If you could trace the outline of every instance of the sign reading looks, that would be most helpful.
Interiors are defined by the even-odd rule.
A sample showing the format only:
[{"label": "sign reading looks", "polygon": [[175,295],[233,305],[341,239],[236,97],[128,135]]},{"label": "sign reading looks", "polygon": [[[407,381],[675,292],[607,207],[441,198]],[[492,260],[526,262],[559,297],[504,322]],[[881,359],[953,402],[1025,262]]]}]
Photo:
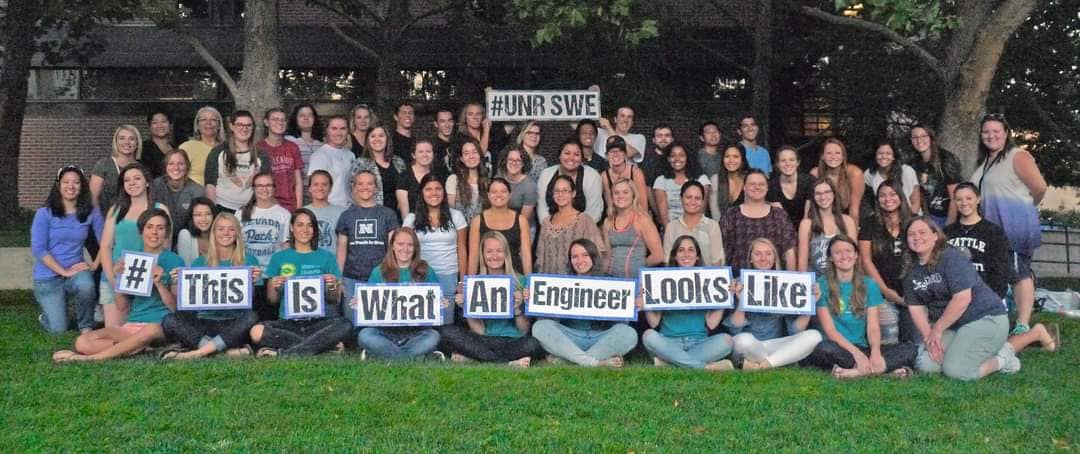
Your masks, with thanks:
[{"label": "sign reading looks", "polygon": [[642,268],[639,273],[644,299],[644,310],[652,311],[675,310],[727,309],[733,307],[733,301],[728,287],[732,281],[731,271],[729,267],[694,267],[692,268]]},{"label": "sign reading looks", "polygon": [[513,318],[515,309],[513,280],[511,276],[501,275],[471,275],[465,277],[464,282],[463,309],[465,318],[488,319],[506,319]]},{"label": "sign reading looks", "polygon": [[815,307],[813,296],[813,287],[815,280],[815,274],[811,272],[797,272],[743,269],[740,276],[742,287],[740,298],[740,309],[747,312],[757,312],[796,315],[814,315]]},{"label": "sign reading looks", "polygon": [[442,292],[440,286],[434,283],[391,283],[375,284],[357,283],[354,292],[356,302],[354,322],[356,326],[366,327],[371,326],[434,326],[443,325],[445,318],[442,309]]},{"label": "sign reading looks", "polygon": [[206,267],[204,268],[181,268],[178,272],[178,283],[177,310],[186,310],[199,311],[206,310],[251,309],[253,292],[252,285],[252,267]]},{"label": "sign reading looks", "polygon": [[580,276],[546,275],[534,274],[529,276],[528,288],[530,297],[526,306],[526,314],[532,316],[562,318],[625,321],[634,321],[638,318],[635,303],[637,292],[637,281],[632,279],[621,279]]},{"label": "sign reading looks", "polygon": [[115,292],[135,296],[150,297],[153,291],[153,270],[156,264],[157,255],[125,250],[122,257],[123,270],[116,280]]},{"label": "sign reading looks", "polygon": [[284,284],[284,310],[286,319],[296,319],[320,317],[325,316],[325,301],[324,282],[321,276],[289,278]]},{"label": "sign reading looks", "polygon": [[570,91],[487,90],[486,95],[487,115],[492,121],[501,122],[529,120],[560,120],[597,119],[600,115],[600,91],[581,90]]}]

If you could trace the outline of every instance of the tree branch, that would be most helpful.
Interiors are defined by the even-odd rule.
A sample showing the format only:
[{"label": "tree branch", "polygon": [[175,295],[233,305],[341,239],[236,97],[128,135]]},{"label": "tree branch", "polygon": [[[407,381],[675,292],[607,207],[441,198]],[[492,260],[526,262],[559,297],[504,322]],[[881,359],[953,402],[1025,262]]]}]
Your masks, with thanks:
[{"label": "tree branch", "polygon": [[380,54],[370,47],[353,37],[347,34],[336,24],[331,23],[329,26],[340,38],[348,44],[356,48],[371,58],[376,60],[380,58]]},{"label": "tree branch", "polygon": [[917,43],[885,26],[871,21],[849,18],[826,12],[818,8],[802,6],[789,1],[790,7],[802,14],[821,21],[836,25],[855,28],[876,34],[900,46],[916,55],[922,61],[942,80],[946,80],[947,74],[939,59]]},{"label": "tree branch", "polygon": [[195,36],[190,31],[184,30],[172,29],[176,33],[191,45],[196,52],[212,69],[215,73],[222,81],[234,99],[240,99],[238,85],[236,81],[224,66],[217,58],[213,56],[209,49],[204,45],[202,41]]},{"label": "tree branch", "polygon": [[436,7],[415,16],[404,23],[404,25],[397,35],[399,37],[403,35],[413,26],[424,19],[443,13],[458,7],[464,6],[465,2],[460,0],[454,0],[443,4],[442,6]]},{"label": "tree branch", "polygon": [[[716,9],[726,18],[730,21],[746,31],[749,32],[749,22],[745,22],[741,20],[739,15],[734,12],[730,7],[730,3],[717,0],[713,0],[709,3]],[[768,2],[772,0],[764,0]]]},{"label": "tree branch", "polygon": [[345,2],[333,2],[322,0],[308,0],[308,3],[321,7],[338,15],[339,16],[348,20],[360,29],[362,26],[357,19],[368,15],[376,25],[380,27],[384,26],[387,18],[381,15],[375,10],[361,0],[347,2],[350,10],[354,8],[359,11],[359,14],[354,14],[346,11],[346,8],[332,6],[335,5],[341,5]]}]

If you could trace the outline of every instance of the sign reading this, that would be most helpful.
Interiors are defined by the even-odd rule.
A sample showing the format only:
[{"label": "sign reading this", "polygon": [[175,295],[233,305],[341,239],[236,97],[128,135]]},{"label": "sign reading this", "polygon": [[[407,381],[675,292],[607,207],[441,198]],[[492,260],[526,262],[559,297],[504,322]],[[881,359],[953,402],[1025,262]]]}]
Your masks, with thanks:
[{"label": "sign reading this", "polygon": [[177,310],[188,310],[197,311],[208,310],[251,309],[253,290],[252,267],[200,267],[198,268],[181,268],[178,272]]},{"label": "sign reading this", "polygon": [[356,302],[354,322],[356,326],[438,326],[444,324],[445,317],[442,308],[442,289],[437,283],[387,283],[377,284],[357,283],[354,292]]},{"label": "sign reading this", "polygon": [[795,272],[783,271],[742,269],[740,276],[742,287],[740,298],[740,309],[747,312],[757,312],[796,315],[813,315],[815,311],[813,288],[815,280],[815,274],[811,272]]},{"label": "sign reading this", "polygon": [[490,120],[500,122],[531,120],[562,120],[597,119],[600,115],[600,91],[582,90],[566,91],[514,90],[487,90],[486,95],[487,115]]},{"label": "sign reading this", "polygon": [[123,270],[116,279],[115,292],[135,296],[150,297],[153,291],[153,270],[156,264],[157,256],[145,253],[125,250],[122,256]]},{"label": "sign reading this", "polygon": [[732,280],[731,269],[727,267],[693,267],[689,268],[642,268],[639,273],[644,299],[644,311],[726,309],[734,307],[729,287]]},{"label": "sign reading this", "polygon": [[514,299],[514,286],[512,277],[507,275],[471,275],[465,277],[464,282],[463,309],[465,318],[488,319],[509,319],[514,317],[515,306]]},{"label": "sign reading this", "polygon": [[528,287],[530,291],[525,313],[531,316],[561,318],[624,321],[634,321],[638,318],[635,303],[637,292],[637,280],[578,276],[550,275],[534,274],[529,276]]},{"label": "sign reading this", "polygon": [[323,278],[319,276],[289,278],[284,285],[284,310],[286,319],[296,319],[320,317],[325,316],[325,288]]}]

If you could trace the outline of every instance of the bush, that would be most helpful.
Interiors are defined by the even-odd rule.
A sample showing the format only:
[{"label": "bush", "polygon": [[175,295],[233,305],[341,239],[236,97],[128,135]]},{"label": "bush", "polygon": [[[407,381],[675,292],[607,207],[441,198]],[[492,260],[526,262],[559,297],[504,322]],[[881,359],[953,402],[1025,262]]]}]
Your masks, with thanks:
[{"label": "bush", "polygon": [[1066,226],[1074,228],[1080,228],[1080,210],[1040,210],[1040,220],[1042,224],[1050,224]]}]

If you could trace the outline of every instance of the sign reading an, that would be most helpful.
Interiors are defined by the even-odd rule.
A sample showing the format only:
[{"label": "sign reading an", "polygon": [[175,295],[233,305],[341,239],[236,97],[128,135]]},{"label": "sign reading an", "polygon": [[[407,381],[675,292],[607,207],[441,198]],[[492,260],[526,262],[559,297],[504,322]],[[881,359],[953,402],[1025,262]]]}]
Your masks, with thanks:
[{"label": "sign reading an", "polygon": [[468,318],[487,319],[506,319],[513,318],[515,309],[513,280],[511,276],[501,275],[471,275],[465,277],[463,301],[464,316]]}]

